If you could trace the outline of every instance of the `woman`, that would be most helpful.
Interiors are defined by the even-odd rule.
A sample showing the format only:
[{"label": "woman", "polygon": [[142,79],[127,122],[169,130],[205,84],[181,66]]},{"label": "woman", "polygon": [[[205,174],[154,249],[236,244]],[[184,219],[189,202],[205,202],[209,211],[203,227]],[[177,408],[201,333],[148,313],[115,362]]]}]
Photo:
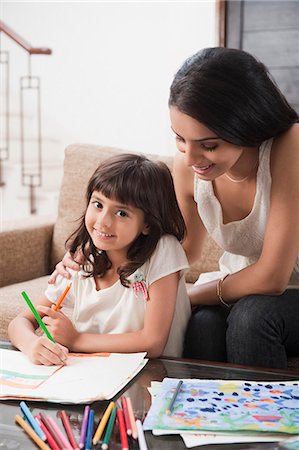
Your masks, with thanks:
[{"label": "woman", "polygon": [[185,346],[185,356],[209,360],[228,361],[232,363],[282,368],[287,366],[287,355],[299,355],[299,285],[299,132],[298,115],[290,106],[270,77],[264,65],[244,51],[224,48],[208,48],[197,53],[186,61],[177,73],[171,86],[169,103],[172,128],[175,134],[179,153],[175,156],[174,175],[177,197],[186,222],[187,236],[184,245],[190,264],[199,258],[205,237],[208,232],[224,251],[220,261],[220,272],[203,275],[189,291],[191,304],[196,307],[188,327]]}]

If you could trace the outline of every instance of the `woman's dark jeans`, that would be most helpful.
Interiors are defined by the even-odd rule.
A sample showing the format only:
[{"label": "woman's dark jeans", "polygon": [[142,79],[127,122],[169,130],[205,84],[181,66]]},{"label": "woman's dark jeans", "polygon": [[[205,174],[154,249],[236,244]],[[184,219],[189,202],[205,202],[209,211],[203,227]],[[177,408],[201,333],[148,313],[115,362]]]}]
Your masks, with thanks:
[{"label": "woman's dark jeans", "polygon": [[242,298],[229,309],[222,306],[208,306],[198,307],[193,313],[188,325],[185,341],[184,357],[214,361],[221,361],[239,364],[277,368],[287,368],[287,356],[299,356],[299,290],[287,290],[282,295],[274,296],[253,295]]}]

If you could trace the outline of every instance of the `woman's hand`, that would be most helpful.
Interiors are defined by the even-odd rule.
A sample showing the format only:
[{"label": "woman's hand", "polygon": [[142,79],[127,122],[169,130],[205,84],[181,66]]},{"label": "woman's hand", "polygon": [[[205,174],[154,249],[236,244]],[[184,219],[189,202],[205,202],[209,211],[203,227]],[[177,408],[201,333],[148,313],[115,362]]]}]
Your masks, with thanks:
[{"label": "woman's hand", "polygon": [[32,340],[32,344],[29,349],[26,353],[30,360],[33,364],[46,365],[48,366],[53,365],[58,365],[65,364],[68,356],[68,348],[56,343],[54,343],[48,339],[45,335],[43,335]]},{"label": "woman's hand", "polygon": [[55,311],[53,304],[52,308],[45,306],[41,305],[37,307],[38,312],[44,314],[43,319],[42,319],[52,336],[53,336],[54,340],[67,347],[71,349],[73,343],[79,334],[68,317],[60,311]]},{"label": "woman's hand", "polygon": [[80,264],[82,264],[84,260],[84,257],[81,252],[77,252],[76,256],[76,260],[70,252],[67,252],[64,256],[62,260],[56,265],[56,269],[51,275],[48,281],[49,284],[55,284],[58,275],[60,275],[65,278],[70,279],[71,279],[71,275],[70,272],[66,269],[71,269],[77,271],[81,270],[80,269]]}]

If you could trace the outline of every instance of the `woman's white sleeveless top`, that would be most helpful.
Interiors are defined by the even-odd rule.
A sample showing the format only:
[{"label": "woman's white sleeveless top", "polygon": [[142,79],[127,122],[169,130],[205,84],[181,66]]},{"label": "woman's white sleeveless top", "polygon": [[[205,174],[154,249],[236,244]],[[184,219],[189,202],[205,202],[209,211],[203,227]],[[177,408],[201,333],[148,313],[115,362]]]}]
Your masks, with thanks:
[{"label": "woman's white sleeveless top", "polygon": [[[218,245],[225,251],[219,261],[220,272],[215,272],[201,275],[197,283],[201,283],[216,279],[227,273],[234,273],[256,262],[261,254],[270,205],[271,182],[270,159],[272,138],[261,145],[259,151],[259,164],[257,173],[256,192],[253,206],[251,211],[244,219],[224,224],[221,205],[214,193],[212,181],[203,181],[195,175],[194,198],[197,204],[198,212],[207,231]],[[291,287],[299,287],[299,254],[297,260],[290,282]]]}]

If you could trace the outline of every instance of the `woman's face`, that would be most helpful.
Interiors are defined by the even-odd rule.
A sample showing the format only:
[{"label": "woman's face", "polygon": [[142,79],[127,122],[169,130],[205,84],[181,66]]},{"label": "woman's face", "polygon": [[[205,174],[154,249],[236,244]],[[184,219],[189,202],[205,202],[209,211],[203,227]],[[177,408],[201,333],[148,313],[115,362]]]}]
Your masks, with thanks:
[{"label": "woman's face", "polygon": [[206,180],[212,180],[222,175],[236,165],[240,158],[244,152],[244,148],[225,141],[218,137],[215,133],[193,118],[179,111],[176,107],[172,106],[170,110],[171,127],[175,134],[176,138],[176,144],[179,151],[184,154],[186,165],[192,168],[196,175],[200,178]]}]

